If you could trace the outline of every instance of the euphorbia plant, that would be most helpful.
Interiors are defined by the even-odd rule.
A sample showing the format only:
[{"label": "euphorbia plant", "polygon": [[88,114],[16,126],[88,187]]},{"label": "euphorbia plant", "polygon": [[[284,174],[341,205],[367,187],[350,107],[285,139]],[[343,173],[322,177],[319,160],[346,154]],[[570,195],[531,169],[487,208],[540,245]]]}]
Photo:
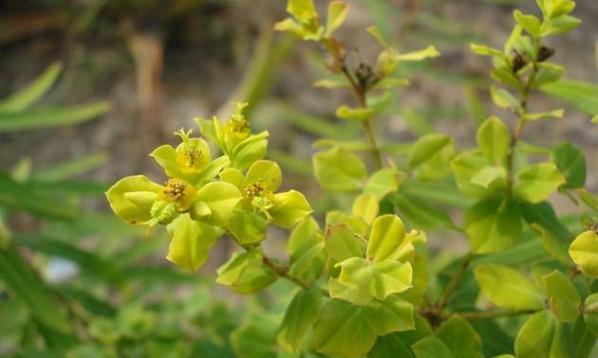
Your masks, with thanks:
[{"label": "euphorbia plant", "polygon": [[[330,56],[331,77],[317,82],[320,87],[348,89],[355,95],[356,105],[338,107],[337,117],[362,124],[366,142],[318,141],[318,148],[329,147],[313,156],[314,175],[321,186],[329,191],[346,193],[352,201],[351,207],[314,214],[304,195],[297,191],[278,192],[283,176],[277,163],[265,159],[268,132],[254,134],[240,104],[229,120],[197,120],[203,139],[181,130],[176,133],[182,141],[176,148],[167,145],[159,147],[150,155],[163,167],[168,178],[165,185],[156,184],[143,176],[127,177],[116,183],[106,194],[115,213],[130,224],[150,226],[165,225],[171,237],[167,259],[186,270],[196,270],[202,265],[215,241],[224,234],[243,248],[218,270],[217,281],[242,294],[255,293],[282,277],[297,285],[297,290],[276,330],[241,330],[235,335],[273,343],[267,353],[302,356],[314,353],[343,357],[479,357],[483,356],[552,357],[584,357],[590,354],[598,333],[596,277],[598,273],[598,236],[594,225],[583,231],[558,218],[548,199],[555,192],[564,194],[581,207],[584,221],[596,221],[598,198],[584,189],[586,170],[584,154],[569,142],[548,148],[522,141],[523,131],[535,121],[564,117],[564,110],[534,111],[529,94],[545,85],[557,83],[565,69],[548,61],[555,50],[544,45],[544,38],[573,30],[580,22],[570,14],[576,5],[571,0],[537,0],[542,17],[514,11],[517,23],[502,50],[472,43],[473,52],[493,58],[492,77],[498,84],[489,89],[494,104],[513,113],[513,130],[496,115],[484,121],[476,132],[477,148],[458,153],[451,137],[439,133],[429,134],[414,142],[404,159],[389,151],[376,133],[374,121],[389,99],[389,90],[409,83],[397,71],[404,62],[425,60],[440,55],[433,46],[405,54],[392,47],[375,26],[367,30],[382,48],[375,64],[349,65],[347,48],[334,34],[347,17],[348,6],[340,1],[330,1],[324,25],[311,0],[290,0],[287,9],[291,17],[275,25],[277,30],[289,32],[305,40],[318,43]],[[443,266],[426,247],[426,222],[414,220],[409,231],[396,212],[412,217],[428,215],[411,202],[408,189],[418,185],[434,189],[439,182],[458,193],[466,206],[463,226],[450,223],[447,228],[468,236],[469,252]],[[266,255],[261,247],[270,224],[291,230],[287,246],[289,259],[285,264]],[[239,356],[258,356],[264,353],[244,350],[237,344]],[[213,158],[207,139],[217,146],[221,156]],[[581,232],[576,238],[572,230]]]}]

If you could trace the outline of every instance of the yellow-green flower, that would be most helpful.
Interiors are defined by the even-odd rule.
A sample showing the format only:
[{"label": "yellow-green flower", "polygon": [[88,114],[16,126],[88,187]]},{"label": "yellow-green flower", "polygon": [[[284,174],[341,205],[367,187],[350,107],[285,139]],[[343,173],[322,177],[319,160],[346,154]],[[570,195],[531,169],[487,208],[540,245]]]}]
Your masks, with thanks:
[{"label": "yellow-green flower", "polygon": [[186,131],[181,129],[174,133],[181,139],[181,143],[175,148],[170,145],[163,145],[157,148],[150,154],[163,169],[169,177],[184,179],[192,183],[197,184],[208,181],[214,178],[229,162],[226,157],[222,157],[212,160],[210,149],[208,143],[204,140],[200,138],[191,138],[192,130]]},{"label": "yellow-green flower", "polygon": [[199,119],[197,121],[198,125],[203,136],[210,139],[216,143],[222,151],[230,160],[231,166],[243,170],[245,169],[255,161],[263,158],[266,155],[268,131],[263,131],[253,135],[248,121],[243,113],[246,103],[237,103],[233,115],[223,124],[217,117],[213,117],[211,121]]},{"label": "yellow-green flower", "polygon": [[225,169],[220,176],[223,181],[228,182],[236,186],[243,196],[242,205],[236,208],[229,223],[229,230],[238,241],[245,244],[260,241],[265,237],[265,228],[269,222],[284,228],[290,228],[310,214],[312,210],[304,195],[297,191],[291,190],[286,192],[276,193],[282,182],[282,176],[280,168],[275,162],[267,160],[258,160],[252,164],[245,175],[239,170],[234,168]]}]

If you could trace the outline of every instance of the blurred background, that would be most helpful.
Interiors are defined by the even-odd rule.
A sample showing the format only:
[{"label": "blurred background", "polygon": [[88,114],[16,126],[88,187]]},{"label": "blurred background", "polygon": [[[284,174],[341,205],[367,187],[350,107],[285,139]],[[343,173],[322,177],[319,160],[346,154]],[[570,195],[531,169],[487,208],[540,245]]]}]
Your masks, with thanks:
[{"label": "blurred background", "polygon": [[[177,142],[171,132],[181,127],[194,128],[193,117],[228,116],[234,101],[249,101],[249,118],[255,128],[271,131],[269,157],[280,162],[285,174],[285,186],[304,191],[318,212],[347,204],[345,199],[323,194],[311,176],[312,141],[319,138],[348,139],[358,137],[360,128],[335,119],[336,107],[353,101],[349,93],[312,87],[314,81],[327,75],[321,48],[271,31],[274,23],[284,18],[286,1],[226,0],[5,0],[0,3],[0,242],[5,248],[0,251],[0,356],[50,354],[77,356],[234,356],[233,348],[269,355],[268,319],[275,321],[292,289],[283,282],[271,289],[281,298],[273,300],[266,293],[241,306],[242,299],[223,288],[212,285],[215,270],[233,249],[222,240],[200,275],[178,271],[165,261],[167,238],[157,229],[147,241],[142,230],[120,224],[110,213],[102,192],[121,176],[142,173],[162,182],[161,171],[146,155],[157,145]],[[453,135],[460,150],[474,145],[476,126],[490,114],[510,116],[492,107],[488,92],[490,63],[469,51],[469,43],[475,41],[500,47],[513,25],[512,12],[515,7],[535,12],[533,0],[348,0],[351,7],[346,25],[337,34],[350,46],[350,61],[374,62],[379,49],[364,29],[374,23],[399,50],[416,50],[433,43],[443,56],[425,63],[404,66],[401,70],[413,83],[393,93],[391,104],[376,125],[389,151],[400,157],[417,137],[437,130]],[[554,60],[567,68],[566,78],[598,83],[598,1],[580,0],[574,15],[584,20],[579,29],[548,43],[557,49]],[[588,153],[588,190],[598,191],[598,131],[588,125],[590,115],[569,106],[564,120],[538,123],[523,136],[532,143],[549,145],[568,139]],[[461,248],[465,238],[442,229],[457,214],[439,208],[419,207],[403,209],[408,224],[439,230],[435,237],[455,237],[454,241],[432,240],[432,248]],[[274,255],[284,255],[284,232],[273,232],[268,244]],[[532,97],[532,107],[540,109],[564,106],[541,95]],[[244,332],[263,331],[264,343],[244,340]],[[409,214],[416,210],[431,212],[423,224]],[[566,213],[571,208],[567,201],[556,201],[559,212]],[[315,1],[323,10],[327,1]]]}]

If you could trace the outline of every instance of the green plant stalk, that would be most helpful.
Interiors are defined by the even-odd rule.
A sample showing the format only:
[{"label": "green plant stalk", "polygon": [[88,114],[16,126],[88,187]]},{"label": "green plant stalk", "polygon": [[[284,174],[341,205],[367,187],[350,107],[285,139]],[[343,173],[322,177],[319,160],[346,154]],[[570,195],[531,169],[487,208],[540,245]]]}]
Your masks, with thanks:
[{"label": "green plant stalk", "polygon": [[[345,62],[345,58],[339,54],[332,44],[335,43],[339,43],[335,38],[327,41],[323,40],[324,47],[333,58],[337,66],[340,67],[340,70],[349,83],[354,94],[357,98],[360,107],[364,108],[368,108],[367,99],[367,92],[368,88],[358,83],[348,69]],[[372,155],[376,163],[378,169],[382,169],[384,165],[381,148],[376,137],[371,118],[369,118],[363,122],[362,127],[365,133],[371,148]]]},{"label": "green plant stalk", "polygon": [[477,311],[467,312],[458,312],[454,313],[457,314],[461,317],[468,320],[483,319],[490,319],[494,318],[524,315],[533,314],[542,310],[537,310],[531,309],[529,310],[508,311],[500,310]]},{"label": "green plant stalk", "polygon": [[451,297],[454,292],[458,287],[460,282],[468,268],[472,258],[471,252],[469,252],[460,266],[453,276],[451,278],[443,294],[438,302],[435,307],[436,312],[440,314],[444,309],[448,303]]},{"label": "green plant stalk", "polygon": [[[517,112],[517,118],[514,130],[512,131],[512,135],[509,153],[507,159],[507,186],[509,195],[512,196],[513,178],[514,150],[522,134],[526,122],[524,117],[528,112],[528,104],[529,94],[538,71],[538,67],[535,59],[532,63],[532,71],[524,84],[520,92],[520,107]],[[540,49],[540,44],[538,39],[535,39],[536,43],[536,49]]]}]

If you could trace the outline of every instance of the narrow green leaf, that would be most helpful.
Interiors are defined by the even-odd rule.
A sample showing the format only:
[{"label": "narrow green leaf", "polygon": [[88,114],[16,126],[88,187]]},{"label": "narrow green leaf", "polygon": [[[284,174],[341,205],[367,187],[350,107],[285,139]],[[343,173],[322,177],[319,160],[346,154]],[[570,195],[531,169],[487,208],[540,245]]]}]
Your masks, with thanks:
[{"label": "narrow green leaf", "polygon": [[52,108],[29,110],[25,112],[20,112],[4,114],[0,114],[0,132],[12,132],[32,129],[75,124],[92,119],[105,113],[110,109],[110,105],[106,102],[97,102],[92,104],[62,108]]},{"label": "narrow green leaf", "polygon": [[552,96],[563,100],[592,116],[598,114],[598,96],[595,95],[598,93],[598,85],[592,84],[585,82],[562,79],[558,81],[546,84],[540,87],[540,90]]},{"label": "narrow green leaf", "polygon": [[49,290],[30,267],[22,258],[16,249],[13,247],[6,249],[0,249],[0,277],[13,294],[26,303],[33,317],[41,323],[50,328],[63,333],[68,333],[72,330],[66,314],[57,303]]},{"label": "narrow green leaf", "polygon": [[62,69],[62,63],[56,62],[51,65],[36,79],[26,87],[20,90],[16,93],[5,99],[0,102],[0,114],[18,112],[25,110],[44,95],[52,86],[58,77]]}]

